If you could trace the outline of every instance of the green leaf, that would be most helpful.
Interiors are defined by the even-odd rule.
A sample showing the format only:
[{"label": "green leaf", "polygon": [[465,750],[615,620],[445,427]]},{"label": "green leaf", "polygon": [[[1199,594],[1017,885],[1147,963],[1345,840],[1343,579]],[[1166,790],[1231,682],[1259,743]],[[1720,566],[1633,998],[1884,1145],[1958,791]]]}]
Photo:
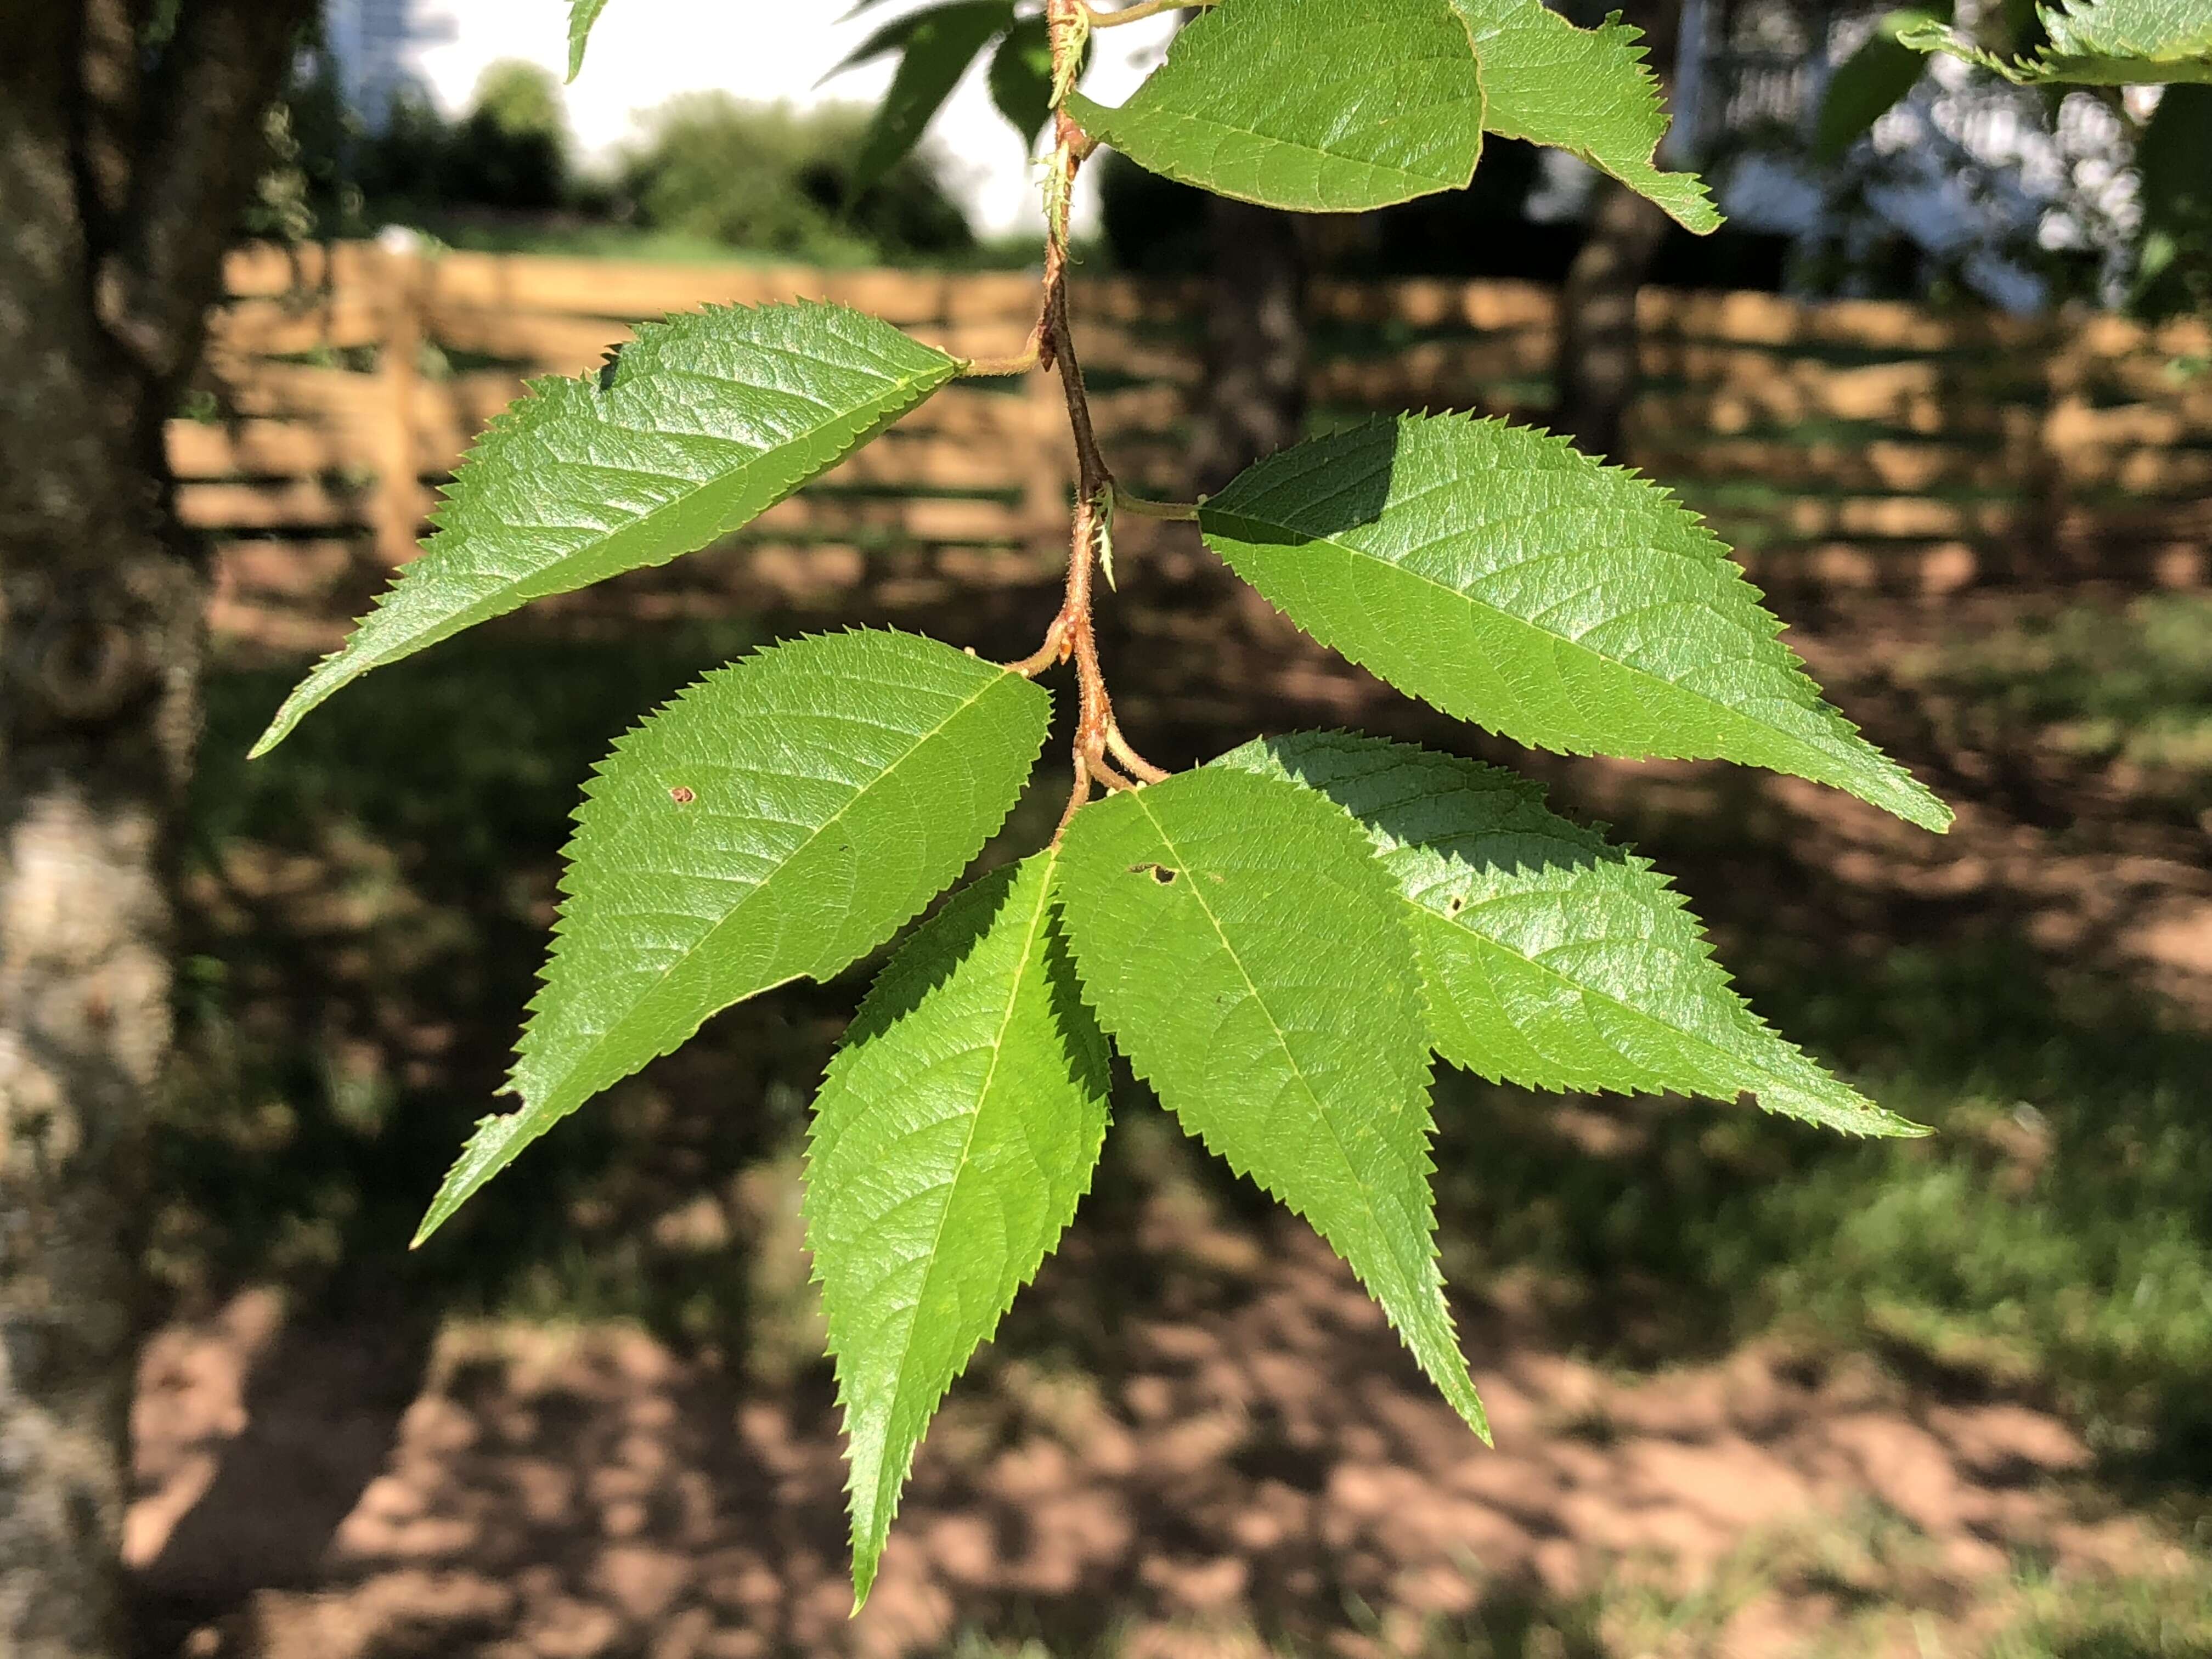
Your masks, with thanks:
[{"label": "green leaf", "polygon": [[1018,21],[1001,40],[990,64],[988,82],[994,106],[1022,136],[1025,146],[1031,148],[1052,117],[1054,73],[1048,25],[1042,16]]},{"label": "green leaf", "polygon": [[1163,64],[1119,110],[1073,94],[1065,107],[1086,132],[1147,169],[1230,198],[1299,211],[1362,211],[1468,185],[1480,154],[1484,93],[1465,29],[1446,0],[1225,0],[1184,27]]},{"label": "green leaf", "polygon": [[1547,811],[1541,787],[1497,767],[1353,734],[1324,732],[1249,744],[1213,763],[1318,790],[1358,821],[1398,892],[1419,960],[1435,1048],[1448,1061],[1489,1078],[1540,1089],[1700,1094],[1727,1099],[1752,1091],[1764,1108],[1849,1133],[1896,1136],[1923,1133],[1842,1084],[1759,1020],[1733,988],[1680,896],[1648,861]]},{"label": "green leaf", "polygon": [[2142,211],[2140,249],[2130,305],[2139,314],[2159,317],[2195,310],[2212,311],[2212,86],[2185,85],[2167,87],[2137,143],[2135,155]]},{"label": "green leaf", "polygon": [[482,1124],[434,1201],[417,1243],[533,1139],[601,1090],[683,1044],[712,1013],[794,977],[828,978],[883,941],[955,878],[1004,820],[1036,758],[1050,714],[1047,693],[1015,674],[936,641],[895,632],[857,632],[791,641],[710,674],[621,739],[586,786],[562,881],[566,901],[509,1085],[523,1108]]},{"label": "green leaf", "polygon": [[844,307],[805,303],[709,309],[642,327],[611,364],[595,377],[541,380],[487,428],[434,516],[437,530],[340,651],[324,659],[292,693],[251,752],[265,754],[312,708],[352,680],[526,603],[694,551],[750,521],[921,403],[958,372],[959,361]]},{"label": "green leaf", "polygon": [[917,146],[927,125],[951,94],[970,63],[1012,20],[1011,0],[956,0],[890,26],[908,30],[903,54],[891,85],[866,136],[847,187],[848,201],[857,200]]},{"label": "green leaf", "polygon": [[1640,31],[1613,16],[1595,29],[1578,28],[1537,0],[1451,0],[1468,30],[1480,65],[1488,131],[1567,149],[1655,203],[1688,230],[1705,234],[1722,222],[1702,181],[1692,173],[1658,172],[1653,161],[1668,125],[1656,80],[1646,64]]},{"label": "green leaf", "polygon": [[[934,7],[905,14],[883,25],[820,78],[817,86],[849,70],[905,47],[921,28],[933,20],[945,7]],[[997,25],[1003,27],[1012,16],[1012,0],[993,0]],[[847,21],[868,7],[862,5],[855,7],[839,21]]]},{"label": "green leaf", "polygon": [[1809,154],[1818,165],[1831,166],[1840,161],[1851,144],[1911,89],[1925,70],[1925,56],[1902,44],[1899,36],[1907,30],[1948,21],[1951,9],[1948,7],[1893,10],[1881,18],[1867,40],[1834,71],[1823,94]]},{"label": "green leaf", "polygon": [[1595,463],[1561,439],[1495,420],[1411,415],[1382,420],[1286,450],[1255,465],[1200,508],[1201,531],[1224,559],[1310,634],[1407,693],[1522,742],[1577,754],[1731,759],[1832,784],[1929,830],[1948,826],[1949,811],[1826,703],[1719,539],[1670,495],[1630,471]]},{"label": "green leaf", "polygon": [[1446,1400],[1486,1439],[1486,1419],[1456,1342],[1434,1256],[1427,1036],[1416,991],[1417,969],[1394,890],[1357,826],[1327,800],[1282,781],[1209,768],[1096,803],[1081,811],[1066,833],[1059,887],[1065,923],[1086,996],[1135,1070],[1207,1147],[1309,1220],[1355,1270]]},{"label": "green leaf", "polygon": [[857,1014],[816,1102],[805,1200],[809,1245],[823,1292],[848,1438],[855,1601],[865,1601],[917,1445],[945,1393],[1058,1241],[1089,1186],[1106,1131],[1109,1073],[1106,1045],[1079,997],[1049,902],[1057,854],[1048,851],[987,877],[957,896],[893,957]]},{"label": "green leaf", "polygon": [[590,33],[608,0],[569,0],[568,46],[567,80],[573,83],[580,72]]},{"label": "green leaf", "polygon": [[2049,41],[2033,56],[2007,60],[1985,50],[1956,29],[1933,22],[1902,32],[1902,43],[1922,52],[1941,52],[1992,70],[2016,84],[2148,84],[2165,82],[2212,83],[2212,9],[2201,0],[2065,0],[2065,3],[2037,9]]}]

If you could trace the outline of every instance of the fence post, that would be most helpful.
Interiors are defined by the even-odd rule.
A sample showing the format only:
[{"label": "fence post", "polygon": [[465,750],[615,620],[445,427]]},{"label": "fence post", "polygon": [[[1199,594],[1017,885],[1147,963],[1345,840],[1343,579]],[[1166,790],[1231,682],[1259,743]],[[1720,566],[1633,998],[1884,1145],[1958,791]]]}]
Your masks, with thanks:
[{"label": "fence post", "polygon": [[1033,554],[1057,555],[1067,533],[1075,477],[1067,429],[1066,404],[1056,372],[1034,369],[1025,377],[1023,400],[1028,413],[1026,453],[1023,460],[1023,511],[1026,538]]},{"label": "fence post", "polygon": [[376,482],[370,517],[378,558],[386,566],[397,567],[413,556],[428,502],[420,482],[420,451],[416,408],[422,351],[426,334],[427,263],[413,248],[380,245],[371,260],[382,319],[372,420]]}]

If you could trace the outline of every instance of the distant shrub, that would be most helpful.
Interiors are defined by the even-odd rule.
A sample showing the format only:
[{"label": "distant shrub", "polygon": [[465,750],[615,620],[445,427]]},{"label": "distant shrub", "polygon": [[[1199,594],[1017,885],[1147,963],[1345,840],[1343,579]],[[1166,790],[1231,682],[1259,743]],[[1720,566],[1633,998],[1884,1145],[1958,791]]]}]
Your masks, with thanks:
[{"label": "distant shrub", "polygon": [[695,93],[674,98],[646,118],[647,137],[625,166],[623,185],[641,222],[649,227],[755,252],[832,264],[920,258],[965,252],[975,246],[974,233],[930,161],[915,155],[899,164],[884,181],[847,204],[851,167],[868,119],[865,110],[835,107],[800,112],[786,105],[748,105],[720,93]]},{"label": "distant shrub", "polygon": [[570,144],[557,84],[550,72],[532,64],[512,60],[491,64],[480,77],[471,110],[458,122],[448,121],[419,89],[404,88],[393,97],[382,130],[367,137],[359,147],[356,174],[363,198],[386,212],[417,212],[449,206],[487,207],[540,212],[562,205],[569,191]]},{"label": "distant shrub", "polygon": [[570,167],[569,142],[558,83],[548,70],[532,63],[508,60],[489,64],[480,77],[472,109],[453,131],[448,147],[448,190],[453,200],[527,210],[547,210],[562,204],[567,195]]}]

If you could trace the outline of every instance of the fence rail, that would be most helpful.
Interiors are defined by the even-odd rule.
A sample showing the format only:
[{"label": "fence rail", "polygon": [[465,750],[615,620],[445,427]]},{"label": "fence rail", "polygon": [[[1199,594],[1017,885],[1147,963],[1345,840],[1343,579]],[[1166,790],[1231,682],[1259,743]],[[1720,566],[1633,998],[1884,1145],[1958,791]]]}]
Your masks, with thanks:
[{"label": "fence rail", "polygon": [[[1645,292],[1638,301],[1644,386],[1631,413],[1627,457],[1711,517],[1762,582],[1944,591],[1977,580],[2103,576],[2179,585],[2205,579],[2212,526],[2212,331],[2200,325],[1942,316],[1887,302],[1799,303],[1767,295]],[[284,645],[325,647],[392,565],[411,555],[436,492],[479,428],[535,375],[594,368],[635,321],[711,303],[756,303],[803,295],[845,301],[964,356],[1013,350],[1032,322],[1037,289],[1029,276],[702,266],[457,253],[427,259],[368,245],[235,254],[206,361],[207,417],[174,422],[168,443],[184,520],[216,539],[219,627]],[[1055,559],[1073,482],[1058,392],[1037,376],[951,386],[822,481],[749,527],[750,568],[801,590],[848,585],[875,556],[973,578],[1033,580]],[[1323,283],[1315,291],[1312,398],[1322,420],[1421,405],[1540,419],[1547,403],[1557,304],[1550,290],[1515,282]],[[1091,278],[1074,289],[1103,442],[1132,485],[1158,494],[1183,491],[1201,296],[1190,285]],[[730,562],[708,560],[668,580],[709,603]]]}]

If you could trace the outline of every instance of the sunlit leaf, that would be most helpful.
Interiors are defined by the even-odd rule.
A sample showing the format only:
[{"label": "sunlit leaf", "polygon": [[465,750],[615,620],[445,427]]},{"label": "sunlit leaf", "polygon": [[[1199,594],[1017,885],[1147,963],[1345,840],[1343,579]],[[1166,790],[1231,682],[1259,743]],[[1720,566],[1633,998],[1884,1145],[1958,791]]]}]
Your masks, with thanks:
[{"label": "sunlit leaf", "polygon": [[1404,415],[1305,443],[1258,463],[1203,506],[1200,522],[1209,546],[1309,633],[1411,695],[1517,740],[1574,754],[1731,759],[1830,783],[1930,830],[1948,826],[1949,811],[1827,703],[1780,636],[1782,628],[1711,531],[1667,493],[1630,471],[1594,462],[1563,440],[1500,421]]},{"label": "sunlit leaf", "polygon": [[816,1101],[807,1171],[807,1239],[823,1297],[848,1439],[855,1596],[866,1600],[916,1447],[945,1391],[1056,1243],[1090,1184],[1106,1129],[1109,1073],[1106,1044],[1079,995],[1050,904],[1056,854],[1048,852],[984,878],[955,898],[896,954],[857,1013]]},{"label": "sunlit leaf", "polygon": [[1135,1071],[1206,1146],[1313,1224],[1371,1291],[1424,1370],[1464,1419],[1486,1438],[1486,1422],[1455,1339],[1434,1255],[1428,1041],[1416,990],[1418,972],[1396,894],[1355,823],[1330,801],[1283,781],[1207,768],[1085,807],[1066,834],[1059,892],[1085,994]]},{"label": "sunlit leaf", "polygon": [[1446,0],[1227,0],[1186,25],[1160,67],[1120,109],[1109,109],[1078,93],[1066,106],[1085,131],[1147,169],[1230,198],[1303,211],[1352,211],[1372,209],[1468,184],[1482,146],[1483,94],[1466,30]]},{"label": "sunlit leaf", "polygon": [[1547,810],[1540,786],[1500,768],[1353,733],[1304,733],[1243,745],[1214,764],[1298,782],[1327,796],[1358,821],[1400,895],[1421,966],[1432,1040],[1443,1059],[1488,1078],[1547,1090],[1699,1093],[1728,1100],[1750,1091],[1765,1109],[1850,1133],[1892,1136],[1918,1132],[1832,1076],[1757,1018],[1732,988],[1680,896],[1649,862]]},{"label": "sunlit leaf", "polygon": [[696,550],[749,521],[837,462],[953,378],[960,361],[844,307],[804,304],[713,308],[643,326],[606,371],[579,379],[545,379],[492,422],[468,457],[433,519],[437,530],[340,650],[321,662],[287,699],[252,752],[270,750],[310,710],[352,680],[524,605]]},{"label": "sunlit leaf", "polygon": [[1037,757],[1050,712],[1047,694],[1023,678],[951,647],[908,634],[857,632],[795,640],[712,673],[618,741],[586,787],[562,882],[566,900],[509,1086],[522,1109],[483,1123],[438,1194],[419,1237],[426,1237],[531,1142],[599,1091],[686,1042],[712,1013],[793,978],[827,978],[884,940],[957,875],[1005,818]]},{"label": "sunlit leaf", "polygon": [[1721,223],[1703,183],[1692,173],[1659,172],[1653,161],[1668,126],[1656,79],[1647,65],[1640,31],[1613,15],[1594,29],[1579,28],[1538,0],[1450,0],[1466,23],[1479,64],[1486,100],[1485,125],[1492,133],[1565,149],[1654,202],[1684,227],[1702,234]]}]

